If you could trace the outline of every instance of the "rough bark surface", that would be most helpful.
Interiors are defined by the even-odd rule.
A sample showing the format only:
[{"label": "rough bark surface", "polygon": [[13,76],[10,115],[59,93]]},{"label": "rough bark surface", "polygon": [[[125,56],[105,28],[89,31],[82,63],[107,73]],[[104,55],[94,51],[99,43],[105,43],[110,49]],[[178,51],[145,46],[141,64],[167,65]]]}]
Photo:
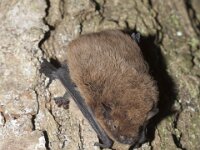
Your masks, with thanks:
[{"label": "rough bark surface", "polygon": [[[78,150],[100,150],[93,144],[99,141],[95,133],[76,106],[71,98],[68,111],[62,108],[58,108],[53,100],[54,97],[62,96],[65,90],[59,81],[53,81],[48,89],[46,87],[49,82],[47,78],[39,73],[40,64],[43,57],[60,61],[64,60],[63,56],[66,51],[66,47],[69,42],[76,37],[82,34],[107,29],[123,29],[130,32],[135,31],[140,32],[142,36],[140,46],[150,66],[150,72],[158,82],[160,97],[159,105],[160,111],[158,115],[154,118],[149,126],[149,137],[150,141],[138,149],[141,150],[173,150],[177,149],[184,150],[199,150],[200,128],[200,46],[200,0],[171,0],[167,1],[159,0],[145,0],[139,1],[128,0],[124,1],[116,0],[19,0],[1,0],[0,3],[0,112],[0,150]],[[113,147],[119,150],[127,149],[130,147],[115,142]]]}]

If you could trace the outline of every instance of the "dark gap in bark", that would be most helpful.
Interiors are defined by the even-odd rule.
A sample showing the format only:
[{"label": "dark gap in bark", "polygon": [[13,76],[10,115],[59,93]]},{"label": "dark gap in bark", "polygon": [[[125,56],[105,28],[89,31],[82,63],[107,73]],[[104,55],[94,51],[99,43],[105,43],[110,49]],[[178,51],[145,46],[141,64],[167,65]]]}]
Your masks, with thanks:
[{"label": "dark gap in bark", "polygon": [[100,11],[101,7],[101,6],[96,0],[92,0],[92,1],[95,5],[95,10]]},{"label": "dark gap in bark", "polygon": [[36,115],[32,115],[31,121],[33,126],[32,129],[34,132],[35,128],[35,121]]},{"label": "dark gap in bark", "polygon": [[49,14],[49,10],[51,6],[50,4],[50,0],[46,0],[47,8],[45,10],[45,17],[43,19],[44,24],[48,26],[49,28],[49,30],[48,31],[44,33],[44,36],[40,42],[39,42],[38,46],[42,51],[44,55],[44,51],[42,50],[42,46],[45,41],[50,37],[52,29],[53,30],[55,30],[55,28],[49,24],[48,23],[46,20],[46,18]]},{"label": "dark gap in bark", "polygon": [[51,150],[49,146],[49,139],[47,131],[43,131],[44,136],[45,140],[46,141],[45,146],[47,150]]},{"label": "dark gap in bark", "polygon": [[177,148],[180,148],[182,150],[187,150],[185,147],[184,149],[180,141],[181,139],[181,137],[178,138],[175,134],[172,134],[172,137]]},{"label": "dark gap in bark", "polygon": [[0,114],[3,118],[3,127],[5,125],[6,121],[6,119],[3,112],[0,112]]},{"label": "dark gap in bark", "polygon": [[152,1],[150,0],[148,0],[149,5],[152,9],[153,4],[152,6]]},{"label": "dark gap in bark", "polygon": [[84,144],[83,141],[82,132],[81,125],[79,123],[79,134],[80,142],[79,149],[81,150],[85,148],[83,148]]}]

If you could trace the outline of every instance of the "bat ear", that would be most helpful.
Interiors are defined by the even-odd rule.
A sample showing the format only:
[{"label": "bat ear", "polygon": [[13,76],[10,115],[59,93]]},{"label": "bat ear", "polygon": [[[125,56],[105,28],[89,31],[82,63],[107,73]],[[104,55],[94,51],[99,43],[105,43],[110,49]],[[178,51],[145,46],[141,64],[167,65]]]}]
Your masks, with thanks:
[{"label": "bat ear", "polygon": [[131,36],[138,44],[140,41],[140,33],[134,33],[134,31],[131,35]]},{"label": "bat ear", "polygon": [[155,116],[159,111],[159,109],[157,108],[155,108],[149,112],[147,116],[147,120],[148,120]]},{"label": "bat ear", "polygon": [[102,103],[103,116],[106,118],[110,118],[110,114],[112,110],[109,106],[104,103]]}]

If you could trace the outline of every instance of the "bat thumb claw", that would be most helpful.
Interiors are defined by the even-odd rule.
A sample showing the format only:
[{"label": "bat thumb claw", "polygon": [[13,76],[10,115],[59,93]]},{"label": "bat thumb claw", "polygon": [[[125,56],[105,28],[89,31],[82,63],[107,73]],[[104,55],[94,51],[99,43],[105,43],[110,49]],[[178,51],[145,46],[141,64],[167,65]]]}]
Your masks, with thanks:
[{"label": "bat thumb claw", "polygon": [[49,62],[45,59],[43,59],[43,62],[41,64],[41,69],[40,67],[39,72],[45,74],[45,76],[46,76],[53,80],[53,79],[57,78],[57,75],[56,74],[57,68],[54,66]]}]

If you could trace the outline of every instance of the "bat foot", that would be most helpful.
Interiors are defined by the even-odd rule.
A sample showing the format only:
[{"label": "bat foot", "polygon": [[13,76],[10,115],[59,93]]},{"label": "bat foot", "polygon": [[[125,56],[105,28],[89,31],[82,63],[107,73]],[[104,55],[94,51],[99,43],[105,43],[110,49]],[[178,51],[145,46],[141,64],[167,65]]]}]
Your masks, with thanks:
[{"label": "bat foot", "polygon": [[54,100],[58,107],[62,107],[61,106],[65,109],[68,109],[69,107],[69,97],[68,93],[65,93],[63,97],[55,97]]}]

